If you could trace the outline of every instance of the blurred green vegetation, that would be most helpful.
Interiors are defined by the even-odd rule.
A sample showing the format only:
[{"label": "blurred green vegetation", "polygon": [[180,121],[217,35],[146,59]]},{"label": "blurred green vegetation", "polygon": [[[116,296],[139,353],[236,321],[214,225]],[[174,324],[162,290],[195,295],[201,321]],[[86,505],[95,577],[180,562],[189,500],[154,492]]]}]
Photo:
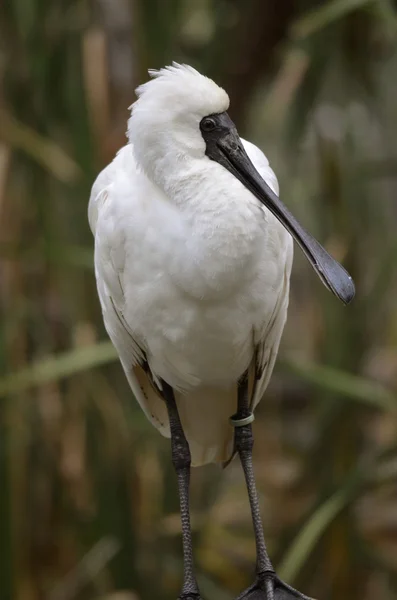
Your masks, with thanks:
[{"label": "blurred green vegetation", "polygon": [[[397,112],[397,3],[389,0],[6,0],[0,6],[0,453],[0,596],[2,600],[144,600],[176,598],[181,572],[178,503],[168,444],[146,421],[134,400],[103,329],[92,269],[92,242],[86,215],[90,187],[99,170],[125,142],[126,121],[136,85],[147,79],[147,67],[160,67],[174,60],[189,63],[216,79],[230,94],[232,115],[242,133],[263,147],[279,177],[283,198],[301,220],[351,272],[357,284],[357,299],[346,309],[323,289],[298,251],[295,259],[289,316],[277,367],[255,423],[255,460],[268,546],[281,575],[306,593],[322,600],[391,600],[397,596],[397,246],[396,242]],[[194,471],[192,486],[194,541],[203,596],[229,600],[250,581],[255,557],[247,497],[237,460],[222,475],[214,465]]]}]

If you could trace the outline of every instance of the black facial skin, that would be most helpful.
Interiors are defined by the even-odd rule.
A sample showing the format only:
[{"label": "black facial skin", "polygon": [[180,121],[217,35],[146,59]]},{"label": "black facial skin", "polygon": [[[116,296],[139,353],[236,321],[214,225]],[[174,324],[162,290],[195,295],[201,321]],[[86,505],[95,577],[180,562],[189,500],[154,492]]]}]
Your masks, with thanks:
[{"label": "black facial skin", "polygon": [[268,208],[293,237],[302,249],[308,260],[326,287],[336,295],[344,304],[348,304],[353,298],[355,293],[355,288],[352,278],[347,272],[298,222],[258,173],[248,156],[244,148],[235,126],[228,114],[224,113],[211,115],[203,118],[200,123],[200,129],[206,144],[206,155],[211,159],[217,162],[229,171]]}]

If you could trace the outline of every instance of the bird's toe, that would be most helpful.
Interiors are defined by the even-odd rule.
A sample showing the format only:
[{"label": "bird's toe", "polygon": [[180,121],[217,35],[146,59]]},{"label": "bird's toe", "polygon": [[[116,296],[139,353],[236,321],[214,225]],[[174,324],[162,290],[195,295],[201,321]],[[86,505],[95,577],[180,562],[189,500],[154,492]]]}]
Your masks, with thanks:
[{"label": "bird's toe", "polygon": [[279,579],[276,574],[271,572],[260,576],[255,583],[238,596],[237,600],[313,600],[290,586]]}]

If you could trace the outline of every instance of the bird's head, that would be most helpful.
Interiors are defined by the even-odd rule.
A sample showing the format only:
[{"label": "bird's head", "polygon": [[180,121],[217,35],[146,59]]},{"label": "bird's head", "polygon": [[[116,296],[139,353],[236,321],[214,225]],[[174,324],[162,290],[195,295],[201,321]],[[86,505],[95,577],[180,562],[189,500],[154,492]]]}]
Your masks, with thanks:
[{"label": "bird's head", "polygon": [[153,181],[159,183],[171,171],[189,164],[190,160],[216,161],[242,183],[274,215],[296,240],[319,277],[330,290],[346,304],[354,297],[354,285],[350,276],[299,223],[260,175],[247,155],[236,128],[228,114],[229,98],[225,91],[212,81],[189,66],[174,64],[158,71],[148,71],[153,79],[137,88],[138,99],[132,106],[132,112],[128,128],[128,134],[138,163]]},{"label": "bird's head", "polygon": [[149,70],[152,79],[137,88],[136,92],[138,99],[133,105],[128,127],[128,136],[133,145],[134,153],[138,163],[150,177],[156,181],[158,179],[156,171],[164,168],[165,159],[174,159],[174,163],[183,163],[192,158],[204,158],[206,149],[206,145],[200,131],[200,123],[207,115],[224,113],[229,108],[229,98],[225,91],[214,82],[189,66],[173,63],[173,65],[159,70]]}]

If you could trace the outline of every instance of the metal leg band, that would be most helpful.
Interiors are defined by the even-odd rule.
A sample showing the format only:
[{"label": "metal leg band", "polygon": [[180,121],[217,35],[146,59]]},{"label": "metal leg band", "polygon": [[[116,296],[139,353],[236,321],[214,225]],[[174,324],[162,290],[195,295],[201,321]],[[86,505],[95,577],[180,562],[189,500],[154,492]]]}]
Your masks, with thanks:
[{"label": "metal leg band", "polygon": [[254,414],[252,412],[251,414],[244,418],[237,418],[237,414],[230,417],[230,423],[235,427],[241,427],[249,424],[253,422],[255,418]]}]

